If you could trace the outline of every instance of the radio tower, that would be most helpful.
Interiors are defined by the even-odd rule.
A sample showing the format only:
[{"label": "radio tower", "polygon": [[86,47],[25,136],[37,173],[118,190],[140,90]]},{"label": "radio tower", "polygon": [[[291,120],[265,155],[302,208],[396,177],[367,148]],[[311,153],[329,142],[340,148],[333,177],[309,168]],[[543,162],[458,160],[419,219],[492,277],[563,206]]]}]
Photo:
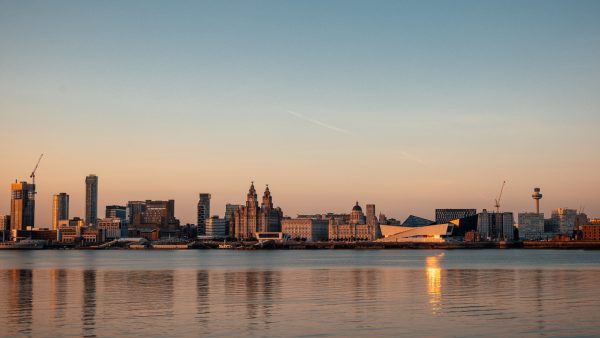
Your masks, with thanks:
[{"label": "radio tower", "polygon": [[542,195],[540,192],[540,188],[536,187],[535,189],[534,187],[534,192],[532,195],[532,197],[535,201],[536,209],[536,213],[540,214],[539,206],[539,202],[542,197]]}]

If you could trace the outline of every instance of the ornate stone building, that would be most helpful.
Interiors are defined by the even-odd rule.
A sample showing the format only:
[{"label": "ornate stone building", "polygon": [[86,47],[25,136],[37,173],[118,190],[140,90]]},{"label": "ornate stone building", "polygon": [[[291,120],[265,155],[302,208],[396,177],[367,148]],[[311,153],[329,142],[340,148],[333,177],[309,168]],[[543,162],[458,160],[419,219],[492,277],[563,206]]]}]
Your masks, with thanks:
[{"label": "ornate stone building", "polygon": [[263,195],[261,205],[259,208],[256,191],[252,181],[247,197],[246,204],[234,211],[230,223],[230,237],[240,239],[251,239],[256,237],[256,232],[281,232],[281,222],[283,215],[281,209],[273,206],[272,198],[268,184]]},{"label": "ornate stone building", "polygon": [[[356,201],[356,205],[352,209],[349,223],[345,224],[340,224],[331,220],[329,224],[329,240],[340,241],[358,241],[362,240],[367,241],[371,241],[377,239],[378,235],[378,223],[375,221],[367,222],[365,216],[362,211],[362,209]],[[373,208],[373,215],[374,213],[374,205]]]}]

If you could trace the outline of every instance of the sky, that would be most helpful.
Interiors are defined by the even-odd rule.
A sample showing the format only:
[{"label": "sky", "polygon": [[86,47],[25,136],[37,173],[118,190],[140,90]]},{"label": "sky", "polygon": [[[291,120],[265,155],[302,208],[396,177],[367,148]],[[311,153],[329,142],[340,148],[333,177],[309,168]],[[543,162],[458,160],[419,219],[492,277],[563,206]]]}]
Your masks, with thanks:
[{"label": "sky", "polygon": [[533,211],[532,188],[541,187],[543,213],[559,207],[584,208],[589,216],[600,216],[600,132],[600,1],[106,1],[0,1],[0,179],[5,193],[0,193],[0,213],[10,213],[10,182],[27,180],[40,154],[45,153],[36,175],[37,192],[36,227],[50,225],[52,195],[63,191],[70,195],[70,216],[84,216],[85,175],[99,175],[99,215],[104,215],[104,205],[125,204],[128,200],[175,199],[176,215],[183,223],[195,223],[198,192],[212,193],[211,213],[223,215],[225,203],[243,203],[252,179],[260,196],[268,183],[275,203],[290,217],[300,213],[349,212],[355,201],[377,204],[377,212],[403,219],[412,214],[433,218],[435,208],[492,208],[503,181],[507,181],[501,203],[503,211]]}]

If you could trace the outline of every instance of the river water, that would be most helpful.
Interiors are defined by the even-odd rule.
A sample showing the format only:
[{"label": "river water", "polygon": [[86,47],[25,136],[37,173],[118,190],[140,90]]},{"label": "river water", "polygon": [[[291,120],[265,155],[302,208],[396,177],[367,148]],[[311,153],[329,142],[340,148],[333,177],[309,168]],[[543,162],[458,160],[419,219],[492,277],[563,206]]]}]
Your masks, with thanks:
[{"label": "river water", "polygon": [[183,337],[201,336],[220,337],[257,336],[281,337],[286,336],[394,336],[421,337],[600,336],[600,251],[520,250],[378,250],[258,251],[192,250],[170,251],[149,250],[49,251],[0,251],[0,335],[46,337],[68,336],[105,337],[138,336]]}]

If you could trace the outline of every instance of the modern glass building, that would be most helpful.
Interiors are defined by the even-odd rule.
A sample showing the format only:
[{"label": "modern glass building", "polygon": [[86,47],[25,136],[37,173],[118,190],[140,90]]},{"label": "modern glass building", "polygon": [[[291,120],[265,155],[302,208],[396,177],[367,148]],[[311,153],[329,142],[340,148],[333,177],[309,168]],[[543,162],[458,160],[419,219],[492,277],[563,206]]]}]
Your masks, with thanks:
[{"label": "modern glass building", "polygon": [[11,185],[11,225],[10,230],[15,233],[20,230],[27,230],[28,226],[34,227],[35,223],[35,185],[24,182],[16,182]]},{"label": "modern glass building", "polygon": [[205,236],[216,239],[226,238],[228,234],[229,220],[222,219],[217,216],[213,216],[205,220],[206,224],[205,232]]},{"label": "modern glass building", "polygon": [[201,236],[206,235],[206,222],[209,217],[210,219],[210,204],[211,194],[207,193],[199,193],[199,199],[197,207],[197,225],[198,235]]},{"label": "modern glass building", "polygon": [[61,193],[53,195],[52,220],[52,229],[57,231],[60,220],[69,220],[69,195],[65,193]]},{"label": "modern glass building", "polygon": [[86,225],[95,225],[97,221],[97,217],[98,185],[98,177],[92,174],[87,176],[85,181],[86,185],[86,194],[85,217]]}]

